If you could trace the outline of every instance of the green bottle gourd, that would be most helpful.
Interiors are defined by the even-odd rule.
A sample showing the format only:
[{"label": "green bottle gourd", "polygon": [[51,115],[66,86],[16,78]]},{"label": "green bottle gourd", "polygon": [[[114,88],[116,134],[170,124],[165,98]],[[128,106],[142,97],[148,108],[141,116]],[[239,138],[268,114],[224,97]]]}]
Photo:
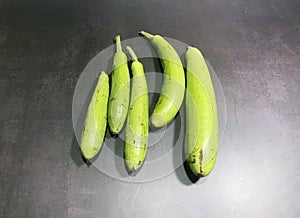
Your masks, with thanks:
[{"label": "green bottle gourd", "polygon": [[99,76],[97,84],[91,99],[86,116],[82,133],[81,137],[81,141],[80,145],[83,156],[87,159],[91,159],[96,156],[100,149],[102,145],[104,137],[106,131],[107,117],[107,107],[109,92],[109,78],[105,72],[101,72],[100,76]]},{"label": "green bottle gourd", "polygon": [[153,35],[143,31],[139,33],[147,38],[148,38],[157,50],[160,58],[164,73],[163,88],[162,86],[160,97],[151,116],[151,123],[156,127],[161,127],[169,123],[175,117],[179,110],[182,104],[184,98],[185,88],[185,79],[184,70],[179,56],[176,51],[164,38],[159,35]]},{"label": "green bottle gourd", "polygon": [[108,112],[108,121],[111,133],[114,134],[118,134],[122,129],[126,119],[128,111],[130,91],[130,78],[129,71],[127,63],[127,58],[126,54],[122,50],[120,35],[116,35],[116,52],[114,55],[113,69],[111,81],[111,91],[109,99]]},{"label": "green bottle gourd", "polygon": [[149,130],[148,121],[148,91],[147,84],[142,63],[139,62],[135,54],[131,48],[127,45],[127,49],[133,60],[131,67],[132,72],[133,76],[132,81],[132,88],[130,102],[130,108],[128,114],[126,129],[125,139],[124,154],[126,166],[129,173],[135,172],[141,167],[145,159],[147,150],[148,142],[148,128]]},{"label": "green bottle gourd", "polygon": [[199,177],[207,176],[211,172],[214,167],[218,150],[218,119],[216,102],[214,90],[210,75],[205,60],[200,51],[196,48],[189,46],[186,51],[187,73],[186,107],[186,125],[185,148],[186,161],[189,167],[194,174]]}]

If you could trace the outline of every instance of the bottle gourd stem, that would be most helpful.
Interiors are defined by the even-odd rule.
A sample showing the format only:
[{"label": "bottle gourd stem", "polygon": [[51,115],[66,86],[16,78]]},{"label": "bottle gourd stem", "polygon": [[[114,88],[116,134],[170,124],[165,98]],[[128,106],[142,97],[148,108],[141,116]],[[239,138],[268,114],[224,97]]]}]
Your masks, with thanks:
[{"label": "bottle gourd stem", "polygon": [[120,35],[118,35],[115,37],[116,45],[116,51],[118,52],[122,52],[122,48],[121,43]]},{"label": "bottle gourd stem", "polygon": [[144,36],[149,39],[152,39],[153,37],[153,35],[149,33],[144,31],[141,31],[138,33]]},{"label": "bottle gourd stem", "polygon": [[126,46],[126,48],[130,55],[133,61],[138,61],[137,57],[135,53],[131,47],[130,46]]}]

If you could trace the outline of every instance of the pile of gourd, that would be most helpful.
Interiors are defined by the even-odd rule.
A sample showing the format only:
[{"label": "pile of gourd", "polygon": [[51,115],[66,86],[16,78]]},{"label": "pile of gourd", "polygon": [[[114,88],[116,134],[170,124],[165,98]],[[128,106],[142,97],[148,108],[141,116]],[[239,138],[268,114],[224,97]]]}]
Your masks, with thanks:
[{"label": "pile of gourd", "polygon": [[[184,147],[186,162],[192,172],[199,177],[208,175],[212,170],[215,164],[218,148],[218,121],[215,95],[213,86],[207,65],[200,51],[194,47],[188,46],[185,56],[186,60],[186,75],[179,56],[174,48],[164,38],[159,35],[152,35],[142,30],[140,34],[148,38],[157,50],[163,68],[164,76],[163,84],[159,99],[151,116],[151,124],[157,128],[167,125],[175,117],[179,110],[185,97],[186,99],[186,131]],[[96,156],[102,146],[106,130],[107,120],[112,134],[118,134],[123,128],[126,121],[125,132],[124,157],[127,169],[129,173],[136,172],[142,165],[145,159],[148,145],[149,117],[148,110],[148,93],[147,82],[144,73],[143,65],[138,59],[132,48],[128,46],[126,48],[132,59],[131,67],[132,77],[132,86],[130,92],[130,75],[126,55],[122,50],[120,35],[116,36],[116,52],[114,55],[113,70],[111,80],[111,88],[109,88],[109,77],[105,72],[101,72],[95,89],[89,105],[85,120],[80,143],[82,153],[85,159],[89,160]]]}]

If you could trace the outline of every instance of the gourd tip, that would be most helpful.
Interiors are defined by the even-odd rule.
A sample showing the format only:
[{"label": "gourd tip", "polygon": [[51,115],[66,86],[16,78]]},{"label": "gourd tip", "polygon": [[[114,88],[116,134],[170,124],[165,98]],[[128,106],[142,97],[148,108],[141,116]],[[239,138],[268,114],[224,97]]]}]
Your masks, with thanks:
[{"label": "gourd tip", "polygon": [[116,43],[119,43],[120,41],[120,35],[117,35],[115,38]]},{"label": "gourd tip", "polygon": [[146,38],[151,39],[152,39],[153,35],[149,33],[144,31],[140,31],[139,34],[146,37]]},{"label": "gourd tip", "polygon": [[126,48],[130,55],[133,60],[133,61],[137,61],[138,60],[136,55],[132,48],[130,46],[126,46]]},{"label": "gourd tip", "polygon": [[121,52],[122,51],[121,40],[120,35],[118,35],[115,37],[116,47],[117,52]]}]

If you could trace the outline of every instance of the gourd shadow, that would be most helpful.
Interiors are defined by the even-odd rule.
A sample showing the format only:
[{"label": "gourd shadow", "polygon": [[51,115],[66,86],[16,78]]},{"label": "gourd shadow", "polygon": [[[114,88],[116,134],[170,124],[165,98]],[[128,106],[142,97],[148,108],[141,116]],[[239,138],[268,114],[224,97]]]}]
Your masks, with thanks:
[{"label": "gourd shadow", "polygon": [[155,132],[156,131],[160,129],[156,127],[151,124],[151,116],[157,103],[159,99],[161,90],[163,83],[163,76],[162,72],[163,72],[161,63],[159,58],[148,58],[143,60],[146,60],[144,61],[145,69],[147,69],[147,72],[152,72],[153,74],[145,78],[148,78],[147,85],[148,83],[149,95],[149,131]]},{"label": "gourd shadow", "polygon": [[160,62],[158,58],[141,58],[141,61],[144,67],[145,71],[145,75],[146,77],[149,94],[149,115],[151,115],[159,97],[159,93],[162,86],[162,76],[161,71],[162,73]]},{"label": "gourd shadow", "polygon": [[79,167],[85,164],[86,163],[84,158],[81,153],[80,147],[76,137],[74,133],[73,134],[72,141],[70,150],[71,156],[71,157],[73,161],[76,165],[77,166]]},{"label": "gourd shadow", "polygon": [[71,156],[74,163],[79,167],[85,164],[89,167],[96,161],[100,153],[102,148],[100,150],[96,155],[96,156],[91,159],[87,159],[83,156],[79,145],[76,137],[74,133],[73,136],[71,148]]},{"label": "gourd shadow", "polygon": [[[128,175],[126,172],[125,167],[123,154],[124,146],[124,142],[120,136],[118,135],[114,135],[109,131],[107,131],[108,133],[105,138],[107,139],[112,138],[113,138],[113,143],[110,145],[114,147],[112,149],[114,153],[114,159],[117,172],[123,177],[129,176]],[[121,133],[124,131],[124,127],[121,132]],[[124,125],[126,125],[126,120],[125,123]]]}]

